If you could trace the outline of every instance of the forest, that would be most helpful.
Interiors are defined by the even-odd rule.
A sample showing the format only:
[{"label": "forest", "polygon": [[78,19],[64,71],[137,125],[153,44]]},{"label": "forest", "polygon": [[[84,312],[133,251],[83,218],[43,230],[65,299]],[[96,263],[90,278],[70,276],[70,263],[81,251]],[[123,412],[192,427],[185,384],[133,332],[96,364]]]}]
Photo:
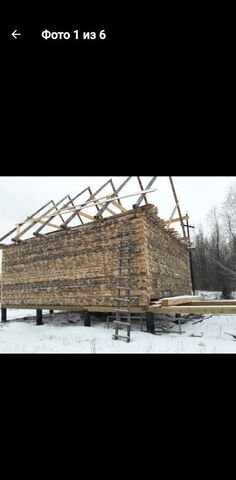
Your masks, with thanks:
[{"label": "forest", "polygon": [[204,226],[198,225],[195,229],[194,250],[192,254],[194,284],[195,290],[219,291],[222,292],[222,298],[231,298],[233,291],[236,291],[236,184],[232,183],[225,195],[224,201],[219,205],[215,206],[208,212]]}]

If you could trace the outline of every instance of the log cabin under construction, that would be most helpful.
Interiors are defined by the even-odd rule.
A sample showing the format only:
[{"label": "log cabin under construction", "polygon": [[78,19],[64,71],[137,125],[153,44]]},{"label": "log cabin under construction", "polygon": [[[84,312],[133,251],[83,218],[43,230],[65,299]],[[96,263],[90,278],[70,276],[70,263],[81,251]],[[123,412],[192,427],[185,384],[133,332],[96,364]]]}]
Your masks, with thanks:
[{"label": "log cabin under construction", "polygon": [[[116,308],[117,302],[117,284],[120,276],[121,287],[126,288],[127,271],[125,257],[128,251],[125,243],[131,233],[130,278],[131,287],[130,296],[131,307],[148,307],[151,301],[167,296],[190,295],[192,291],[189,262],[189,255],[186,241],[177,237],[174,231],[166,229],[166,224],[159,218],[154,205],[146,205],[108,218],[102,221],[94,221],[73,229],[50,233],[7,246],[3,249],[2,270],[2,305],[8,308],[27,308],[47,309],[75,308],[98,307]],[[123,241],[124,257],[119,247]],[[120,260],[123,260],[123,264],[120,272]]]},{"label": "log cabin under construction", "polygon": [[[0,239],[0,247],[2,251],[1,302],[1,320],[6,321],[7,308],[26,309],[37,309],[37,325],[42,325],[42,310],[60,310],[84,312],[107,312],[115,317],[116,332],[114,338],[125,338],[118,335],[118,329],[122,324],[127,326],[127,341],[130,340],[131,315],[145,313],[148,331],[155,332],[153,314],[209,313],[236,314],[236,302],[202,302],[202,298],[193,296],[193,274],[191,266],[191,243],[189,233],[188,215],[182,215],[172,178],[169,178],[174,198],[174,208],[168,220],[160,219],[156,205],[148,202],[148,194],[155,191],[152,186],[157,177],[152,177],[145,189],[140,177],[136,177],[140,188],[138,193],[119,195],[132,177],[127,177],[125,181],[117,188],[111,178],[94,193],[89,186],[73,198],[68,195],[56,203],[52,200],[21,222]],[[121,200],[138,195],[138,200],[128,209],[122,204]],[[96,196],[107,187],[113,190],[101,198]],[[171,227],[178,222],[181,227],[181,234]],[[36,227],[31,238],[25,238],[30,230]],[[1,243],[13,235],[11,244]],[[89,194],[89,198],[81,200],[85,194]],[[79,196],[82,203],[77,204]],[[94,214],[88,209],[95,209]]]},{"label": "log cabin under construction", "polygon": [[[63,308],[84,309],[89,308],[107,311],[111,308],[115,308],[120,297],[124,298],[125,289],[129,290],[128,295],[130,309],[147,308],[152,300],[167,296],[191,294],[192,289],[188,248],[190,244],[183,222],[186,218],[181,213],[172,178],[169,176],[175,202],[175,207],[169,220],[165,221],[159,217],[157,207],[148,203],[147,196],[157,178],[153,176],[145,189],[139,176],[137,177],[140,191],[135,194],[119,196],[121,191],[133,177],[128,177],[117,189],[111,179],[94,193],[89,186],[72,199],[68,195],[58,202],[49,202],[1,238],[0,243],[14,233],[13,244],[0,244],[3,251],[2,266],[1,303],[3,308],[23,308],[52,309]],[[135,195],[139,197],[131,209],[127,210],[120,200]],[[172,222],[180,221],[182,228],[182,237],[172,228]],[[100,198],[96,196],[106,187],[112,187],[112,193]],[[89,192],[89,198],[76,206],[76,199]],[[31,238],[23,239],[29,230],[39,225]],[[96,215],[91,215],[87,210],[92,207],[96,207]],[[71,226],[71,221],[76,218],[81,225]],[[51,228],[50,232],[42,234],[44,228]],[[54,223],[59,217],[60,225]]]}]

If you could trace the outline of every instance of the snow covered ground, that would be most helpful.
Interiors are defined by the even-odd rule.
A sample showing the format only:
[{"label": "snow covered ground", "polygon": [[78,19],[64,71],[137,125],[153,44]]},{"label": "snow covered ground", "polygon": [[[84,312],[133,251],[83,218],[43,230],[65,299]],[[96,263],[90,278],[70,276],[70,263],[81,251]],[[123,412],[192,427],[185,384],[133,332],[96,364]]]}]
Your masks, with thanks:
[{"label": "snow covered ground", "polygon": [[[112,338],[113,329],[107,329],[105,323],[94,324],[90,327],[85,327],[81,324],[71,324],[63,325],[63,323],[53,324],[45,324],[37,327],[34,323],[30,323],[25,321],[11,321],[8,323],[0,325],[0,352],[3,353],[222,353],[236,353],[236,340],[226,333],[236,334],[236,316],[215,316],[210,318],[206,318],[203,322],[193,325],[194,321],[182,326],[184,333],[180,335],[174,332],[154,335],[136,330],[131,332],[131,341],[129,344],[123,341],[114,341]],[[194,337],[191,335],[199,335]]]},{"label": "snow covered ground", "polygon": [[[232,335],[236,335],[236,315],[204,316],[200,318],[192,318],[182,326],[182,334],[178,334],[178,325],[171,323],[170,333],[161,333],[154,335],[140,331],[140,326],[138,322],[132,325],[131,340],[129,344],[122,340],[116,341],[112,340],[113,328],[108,329],[105,321],[93,319],[91,327],[84,327],[83,320],[79,314],[73,313],[54,313],[51,317],[45,312],[44,325],[40,326],[35,325],[35,311],[24,310],[8,310],[9,323],[0,323],[0,353],[236,353],[236,341]],[[205,297],[211,296],[206,293]],[[29,317],[24,319],[21,317]]]},{"label": "snow covered ground", "polygon": [[[200,295],[207,299],[222,299],[222,293],[218,291],[197,291],[196,290],[195,295]],[[233,293],[231,295],[233,299],[236,299],[236,292],[231,292]]]}]

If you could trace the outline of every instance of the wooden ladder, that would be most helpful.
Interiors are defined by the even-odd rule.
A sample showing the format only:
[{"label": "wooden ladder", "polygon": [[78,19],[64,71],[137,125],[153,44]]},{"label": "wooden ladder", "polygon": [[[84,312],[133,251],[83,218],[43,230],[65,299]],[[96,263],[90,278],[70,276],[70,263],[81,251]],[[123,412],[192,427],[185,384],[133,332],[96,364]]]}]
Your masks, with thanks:
[{"label": "wooden ladder", "polygon": [[[119,273],[117,277],[117,287],[116,285],[117,293],[115,299],[117,303],[116,310],[115,308],[116,316],[114,323],[115,327],[115,333],[113,336],[114,340],[122,339],[126,339],[128,343],[130,342],[131,322],[131,311],[130,313],[132,297],[131,296],[131,258],[132,252],[131,231],[123,232],[123,236],[120,243],[118,261],[119,259],[118,265]],[[123,330],[124,327],[126,327],[127,332],[126,336],[119,334],[119,330]]]}]

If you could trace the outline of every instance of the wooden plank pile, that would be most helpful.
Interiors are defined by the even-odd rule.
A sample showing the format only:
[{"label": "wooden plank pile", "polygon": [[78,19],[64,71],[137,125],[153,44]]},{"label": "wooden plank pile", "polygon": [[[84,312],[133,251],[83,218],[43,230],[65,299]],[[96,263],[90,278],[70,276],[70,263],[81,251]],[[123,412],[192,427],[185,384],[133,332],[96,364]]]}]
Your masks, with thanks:
[{"label": "wooden plank pile", "polygon": [[165,313],[182,314],[210,314],[208,313],[217,314],[236,314],[236,300],[206,300],[201,296],[175,296],[177,297],[163,298],[156,302],[152,302],[148,310],[154,313],[167,314]]}]

